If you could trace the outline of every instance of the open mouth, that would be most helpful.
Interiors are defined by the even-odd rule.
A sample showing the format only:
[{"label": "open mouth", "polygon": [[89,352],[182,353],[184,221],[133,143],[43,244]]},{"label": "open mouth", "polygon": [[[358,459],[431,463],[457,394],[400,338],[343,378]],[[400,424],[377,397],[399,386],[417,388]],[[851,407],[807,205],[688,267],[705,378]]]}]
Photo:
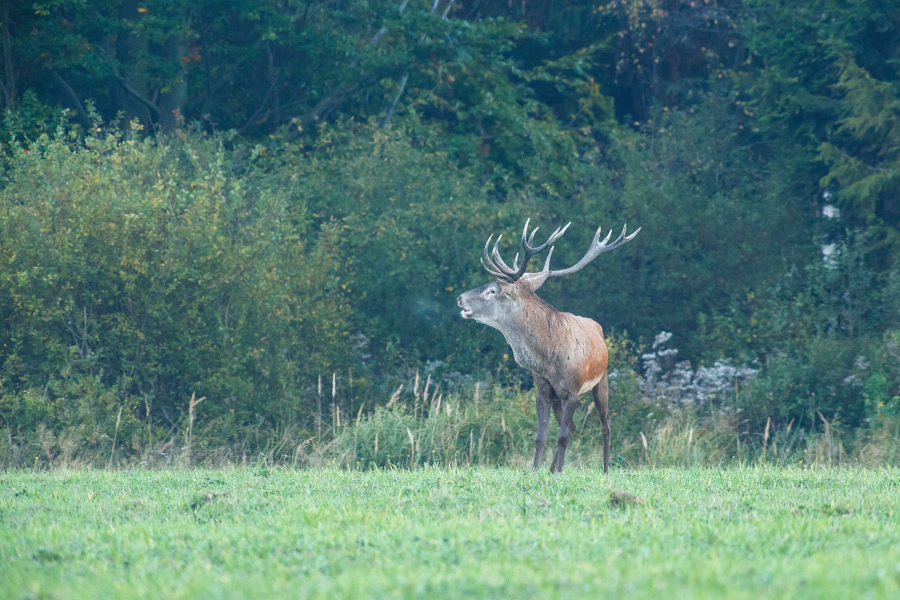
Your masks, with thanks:
[{"label": "open mouth", "polygon": [[461,314],[462,318],[467,319],[471,318],[472,314],[472,310],[468,309],[463,309],[460,314]]}]

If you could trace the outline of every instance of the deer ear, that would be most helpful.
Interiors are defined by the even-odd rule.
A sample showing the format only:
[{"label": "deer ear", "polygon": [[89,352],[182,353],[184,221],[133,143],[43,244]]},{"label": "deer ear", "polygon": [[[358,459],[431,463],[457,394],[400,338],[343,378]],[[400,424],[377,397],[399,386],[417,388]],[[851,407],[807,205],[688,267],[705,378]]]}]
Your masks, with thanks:
[{"label": "deer ear", "polygon": [[540,288],[550,275],[550,270],[545,270],[537,273],[528,273],[522,276],[519,281],[524,284],[529,286],[532,291],[535,291]]},{"label": "deer ear", "polygon": [[508,298],[513,299],[518,298],[518,289],[516,283],[512,283],[500,281],[497,281],[502,293]]}]

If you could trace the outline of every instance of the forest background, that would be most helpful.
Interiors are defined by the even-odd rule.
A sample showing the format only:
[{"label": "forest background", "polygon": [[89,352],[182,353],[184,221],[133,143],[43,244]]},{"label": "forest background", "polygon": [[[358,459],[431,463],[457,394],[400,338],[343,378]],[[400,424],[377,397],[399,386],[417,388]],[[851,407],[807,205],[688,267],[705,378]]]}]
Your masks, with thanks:
[{"label": "forest background", "polygon": [[893,1],[631,0],[449,0],[378,2],[355,0],[56,0],[2,3],[0,14],[0,306],[0,464],[234,463],[251,459],[367,465],[508,461],[527,454],[534,424],[529,376],[515,365],[500,333],[459,318],[454,298],[489,279],[478,260],[488,234],[501,233],[510,254],[526,217],[546,231],[574,221],[553,255],[559,266],[583,255],[595,228],[643,227],[637,240],[541,290],[552,305],[602,322],[613,348],[613,449],[618,463],[652,463],[653,448],[674,439],[673,461],[802,460],[897,462],[900,410],[900,10]]}]

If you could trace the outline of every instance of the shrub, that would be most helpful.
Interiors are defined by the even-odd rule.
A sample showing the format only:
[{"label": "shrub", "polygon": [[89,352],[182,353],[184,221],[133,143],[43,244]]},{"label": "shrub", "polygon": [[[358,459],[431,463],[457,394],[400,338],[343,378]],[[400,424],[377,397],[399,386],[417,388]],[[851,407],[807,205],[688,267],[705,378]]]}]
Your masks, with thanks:
[{"label": "shrub", "polygon": [[5,148],[0,183],[0,304],[4,324],[0,329],[0,413],[32,432],[40,421],[57,430],[77,423],[101,426],[122,407],[135,418],[149,405],[154,426],[177,422],[192,391],[214,398],[203,407],[207,419],[214,419],[226,439],[230,428],[260,415],[283,421],[303,417],[308,407],[303,383],[325,368],[350,364],[346,291],[335,276],[343,259],[343,229],[332,222],[311,228],[311,217],[297,190],[299,183],[286,172],[267,169],[258,150],[243,153],[226,150],[227,138],[185,133],[174,137],[140,140],[101,127],[82,140],[63,129],[24,144],[13,141]]}]

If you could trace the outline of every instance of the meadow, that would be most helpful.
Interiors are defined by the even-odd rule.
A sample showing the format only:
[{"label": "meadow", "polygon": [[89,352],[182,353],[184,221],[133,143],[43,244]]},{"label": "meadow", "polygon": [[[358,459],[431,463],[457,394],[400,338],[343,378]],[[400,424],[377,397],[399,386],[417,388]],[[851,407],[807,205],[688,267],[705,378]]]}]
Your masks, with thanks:
[{"label": "meadow", "polygon": [[900,591],[900,470],[757,465],[722,468],[612,469],[607,478],[594,468],[575,467],[556,477],[541,469],[485,468],[350,471],[337,468],[303,469],[258,466],[222,469],[4,471],[0,482],[0,598],[255,598],[512,597],[761,598],[894,598]]}]

